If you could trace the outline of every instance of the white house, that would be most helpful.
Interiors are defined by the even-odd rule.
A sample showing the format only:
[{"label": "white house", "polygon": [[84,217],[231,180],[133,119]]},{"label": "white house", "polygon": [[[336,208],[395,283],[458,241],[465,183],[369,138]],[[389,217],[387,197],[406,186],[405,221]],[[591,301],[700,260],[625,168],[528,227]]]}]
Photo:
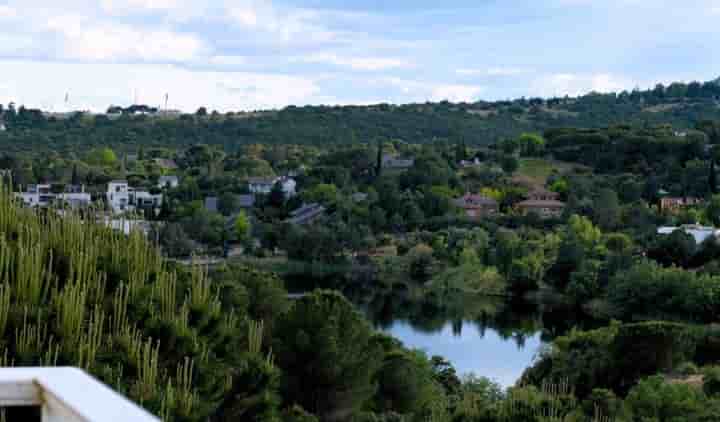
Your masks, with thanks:
[{"label": "white house", "polygon": [[106,199],[113,211],[117,213],[129,210],[131,209],[130,198],[130,188],[127,181],[111,181],[108,185],[106,195]]},{"label": "white house", "polygon": [[83,185],[67,185],[62,193],[53,193],[51,184],[33,184],[28,185],[25,192],[16,193],[16,197],[22,200],[24,205],[30,207],[47,207],[54,204],[63,205],[68,205],[73,208],[88,206],[91,204],[91,194],[85,193]]},{"label": "white house", "polygon": [[166,188],[177,188],[179,184],[179,180],[178,176],[172,175],[168,176],[161,176],[159,177],[157,187],[161,189]]},{"label": "white house", "polygon": [[32,184],[27,186],[25,192],[16,193],[16,197],[22,200],[24,205],[30,207],[46,207],[52,204],[56,200],[56,195],[52,193],[50,184]]},{"label": "white house", "polygon": [[296,189],[297,183],[293,178],[287,177],[271,177],[267,178],[248,178],[248,187],[251,193],[256,194],[269,194],[272,190],[276,183],[280,183],[285,196],[288,198],[296,195]]},{"label": "white house", "polygon": [[697,245],[701,244],[710,237],[718,238],[720,235],[720,230],[713,227],[694,225],[683,225],[679,227],[658,227],[657,234],[668,235],[678,230],[684,231],[687,234],[692,235]]},{"label": "white house", "polygon": [[85,188],[84,185],[66,185],[63,193],[57,194],[57,200],[62,203],[66,204],[73,208],[86,207],[91,205],[92,198],[90,194],[85,192]]},{"label": "white house", "polygon": [[108,184],[106,195],[107,202],[115,213],[121,213],[127,211],[132,211],[138,208],[159,208],[162,204],[163,194],[152,194],[146,191],[137,190],[129,186],[127,181],[113,181]]}]

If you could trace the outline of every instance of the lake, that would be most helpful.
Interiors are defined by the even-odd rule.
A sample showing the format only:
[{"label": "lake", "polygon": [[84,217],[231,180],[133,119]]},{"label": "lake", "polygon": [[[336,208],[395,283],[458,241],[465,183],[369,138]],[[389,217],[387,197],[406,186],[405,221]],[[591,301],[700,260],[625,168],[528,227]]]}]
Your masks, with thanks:
[{"label": "lake", "polygon": [[399,339],[406,347],[423,350],[430,356],[442,356],[454,366],[459,375],[473,374],[489,378],[505,387],[513,386],[527,367],[531,366],[544,344],[549,344],[556,336],[565,334],[574,326],[587,329],[593,323],[579,317],[574,309],[543,306],[522,302],[510,303],[502,299],[477,297],[464,297],[439,309],[426,303],[414,303],[403,298],[390,295],[377,295],[370,299],[357,304],[376,328]]},{"label": "lake", "polygon": [[505,337],[492,328],[482,327],[473,321],[447,322],[437,330],[429,331],[419,329],[410,322],[396,319],[391,325],[378,328],[403,342],[406,347],[422,350],[430,356],[436,355],[441,356],[450,361],[460,375],[471,374],[487,377],[505,387],[512,386],[520,377],[525,369],[532,364],[533,360],[543,343],[540,333],[522,338]]}]

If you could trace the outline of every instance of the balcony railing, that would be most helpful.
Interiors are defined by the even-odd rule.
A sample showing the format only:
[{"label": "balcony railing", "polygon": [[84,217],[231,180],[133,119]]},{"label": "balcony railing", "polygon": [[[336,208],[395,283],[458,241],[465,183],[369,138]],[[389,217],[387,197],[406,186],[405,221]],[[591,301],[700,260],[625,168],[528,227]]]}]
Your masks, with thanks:
[{"label": "balcony railing", "polygon": [[40,408],[42,422],[160,422],[157,418],[81,370],[67,367],[35,367],[31,368],[0,368],[0,407],[5,408],[19,406],[35,406]]}]

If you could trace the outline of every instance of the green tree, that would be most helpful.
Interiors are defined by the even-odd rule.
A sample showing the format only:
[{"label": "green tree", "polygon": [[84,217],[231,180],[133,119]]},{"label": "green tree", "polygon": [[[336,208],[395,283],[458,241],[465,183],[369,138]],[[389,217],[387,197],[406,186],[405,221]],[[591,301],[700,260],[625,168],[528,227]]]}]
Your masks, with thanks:
[{"label": "green tree", "polygon": [[601,189],[598,194],[593,207],[596,223],[604,230],[611,230],[617,227],[620,221],[620,214],[621,210],[617,194],[613,189]]},{"label": "green tree", "polygon": [[519,161],[514,156],[510,155],[504,155],[501,159],[501,166],[505,172],[510,174],[516,172],[519,167]]},{"label": "green tree", "polygon": [[232,214],[237,208],[238,204],[238,200],[235,194],[228,192],[224,192],[218,199],[218,209],[222,215],[228,216]]},{"label": "green tree", "polygon": [[250,233],[250,228],[251,228],[249,219],[247,215],[244,211],[240,211],[237,216],[234,223],[235,234],[239,242],[244,242],[249,239]]},{"label": "green tree", "polygon": [[112,166],[116,164],[118,159],[115,153],[111,148],[107,147],[97,148],[90,151],[87,155],[86,161],[91,164],[103,166]]},{"label": "green tree", "polygon": [[375,392],[373,378],[381,364],[381,348],[372,329],[365,320],[341,294],[328,291],[317,291],[296,301],[289,312],[280,317],[274,331],[273,351],[278,365],[284,371],[283,393],[287,402],[300,404],[304,408],[326,420],[346,419],[357,411]]}]

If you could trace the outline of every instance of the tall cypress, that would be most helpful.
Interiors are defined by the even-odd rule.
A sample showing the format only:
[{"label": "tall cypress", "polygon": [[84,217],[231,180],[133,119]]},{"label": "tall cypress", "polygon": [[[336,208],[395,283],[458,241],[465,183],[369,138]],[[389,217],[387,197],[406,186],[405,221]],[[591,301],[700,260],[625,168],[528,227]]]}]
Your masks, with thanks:
[{"label": "tall cypress", "polygon": [[712,194],[716,194],[718,193],[717,184],[717,177],[715,167],[715,160],[713,156],[710,161],[709,185],[710,190]]},{"label": "tall cypress", "polygon": [[383,152],[382,141],[378,141],[377,148],[376,172],[376,174],[379,178],[382,172]]}]

